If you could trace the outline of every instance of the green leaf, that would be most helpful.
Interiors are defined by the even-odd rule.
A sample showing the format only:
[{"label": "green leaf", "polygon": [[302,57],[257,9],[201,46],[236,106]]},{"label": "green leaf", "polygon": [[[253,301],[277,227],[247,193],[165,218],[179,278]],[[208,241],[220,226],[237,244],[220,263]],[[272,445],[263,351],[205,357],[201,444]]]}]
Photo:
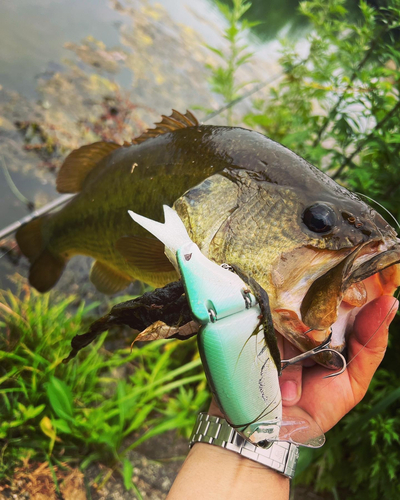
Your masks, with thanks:
[{"label": "green leaf", "polygon": [[128,435],[132,432],[138,430],[145,421],[152,410],[155,408],[156,404],[155,402],[151,402],[151,403],[146,404],[139,409],[141,410],[136,412],[135,417],[128,427],[124,432],[124,436]]},{"label": "green leaf", "polygon": [[131,462],[126,458],[124,458],[122,462],[123,466],[123,477],[124,485],[126,490],[129,491],[133,488],[132,478],[133,476],[133,466]]},{"label": "green leaf", "polygon": [[69,434],[71,434],[71,430],[69,425],[67,421],[62,419],[52,419],[52,422],[55,428],[62,433]]},{"label": "green leaf", "polygon": [[238,67],[244,64],[250,60],[252,58],[253,54],[251,53],[246,53],[236,61],[237,67]]},{"label": "green leaf", "polygon": [[230,19],[231,13],[230,8],[219,0],[216,0],[215,2],[218,8],[224,17],[228,20]]},{"label": "green leaf", "polygon": [[34,418],[40,414],[45,408],[46,406],[43,404],[36,407],[31,406],[33,405],[29,405],[25,414],[25,419],[30,419]]},{"label": "green leaf", "polygon": [[216,54],[223,59],[225,59],[225,57],[224,53],[220,50],[211,46],[206,44],[205,46],[210,50]]},{"label": "green leaf", "polygon": [[47,395],[52,408],[58,417],[71,421],[73,421],[73,399],[71,391],[67,384],[61,380],[55,377],[51,377],[49,382],[47,383],[46,388]]},{"label": "green leaf", "polygon": [[118,413],[121,432],[123,431],[126,415],[126,406],[123,402],[123,400],[126,394],[124,381],[120,380],[119,379],[117,386],[117,395]]}]

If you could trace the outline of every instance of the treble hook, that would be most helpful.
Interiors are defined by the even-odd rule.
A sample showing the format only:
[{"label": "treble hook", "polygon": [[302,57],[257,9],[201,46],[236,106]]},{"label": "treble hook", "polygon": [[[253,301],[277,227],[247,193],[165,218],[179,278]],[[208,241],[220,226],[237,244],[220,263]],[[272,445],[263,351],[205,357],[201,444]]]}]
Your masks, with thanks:
[{"label": "treble hook", "polygon": [[332,335],[332,331],[325,341],[318,346],[297,356],[288,360],[282,360],[282,370],[291,365],[308,358],[313,356],[322,352],[333,352],[338,355],[341,360],[343,364],[342,368],[338,371],[324,377],[322,378],[329,378],[337,376],[341,374],[345,371],[347,364],[346,360],[342,354],[334,349],[329,347]]}]

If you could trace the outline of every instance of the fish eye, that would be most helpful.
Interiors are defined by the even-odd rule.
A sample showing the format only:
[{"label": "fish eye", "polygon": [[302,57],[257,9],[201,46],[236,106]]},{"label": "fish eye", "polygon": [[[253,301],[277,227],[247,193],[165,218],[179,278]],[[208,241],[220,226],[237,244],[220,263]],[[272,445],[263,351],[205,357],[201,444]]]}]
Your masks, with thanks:
[{"label": "fish eye", "polygon": [[307,228],[316,233],[327,233],[332,230],[336,223],[336,215],[333,209],[328,206],[323,204],[317,203],[307,208],[304,212],[302,217],[303,221]]}]

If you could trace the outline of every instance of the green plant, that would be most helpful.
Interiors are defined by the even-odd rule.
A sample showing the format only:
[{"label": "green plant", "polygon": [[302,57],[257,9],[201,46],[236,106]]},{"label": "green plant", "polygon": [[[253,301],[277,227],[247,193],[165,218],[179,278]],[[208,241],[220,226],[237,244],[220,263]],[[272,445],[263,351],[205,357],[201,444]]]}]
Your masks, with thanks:
[{"label": "green plant", "polygon": [[[232,9],[218,0],[216,4],[226,20],[228,24],[224,32],[224,37],[228,42],[228,52],[208,45],[205,45],[221,59],[221,65],[211,64],[207,65],[211,72],[210,82],[212,90],[216,93],[222,96],[224,104],[230,104],[239,97],[239,91],[251,82],[248,81],[239,83],[237,77],[237,70],[251,59],[253,53],[246,51],[248,45],[243,43],[243,38],[248,32],[250,28],[257,25],[257,22],[250,22],[243,17],[251,6],[251,3],[244,0],[232,0]],[[228,107],[227,112],[227,125],[233,126],[232,107]]]},{"label": "green plant", "polygon": [[[281,63],[285,71],[285,77],[266,97],[255,102],[255,111],[246,116],[245,121],[288,147],[325,171],[339,182],[376,200],[398,218],[400,214],[398,200],[400,185],[399,155],[400,147],[400,44],[399,40],[400,12],[400,0],[388,0],[384,6],[375,8],[363,1],[358,2],[359,12],[355,18],[349,15],[344,0],[312,0],[300,3],[300,11],[311,22],[312,30],[307,37],[309,52],[305,59],[301,58],[293,43],[283,42]],[[391,341],[386,359],[376,375],[365,399],[327,435],[327,444],[319,450],[302,450],[296,482],[310,484],[317,490],[327,490],[333,492],[336,498],[370,499],[399,497],[400,487],[396,478],[400,473],[400,461],[398,455],[400,428],[399,397],[400,374],[398,370],[398,344]],[[390,328],[393,335],[399,327],[398,318]],[[388,214],[381,212],[393,226],[393,221]]]},{"label": "green plant", "polygon": [[[133,475],[126,459],[126,453],[151,437],[171,429],[177,429],[186,434],[194,423],[195,412],[190,411],[194,404],[201,406],[207,399],[200,359],[196,356],[193,342],[179,350],[179,342],[154,342],[132,350],[128,348],[111,353],[105,347],[105,333],[93,346],[89,346],[77,359],[67,364],[61,363],[69,352],[71,337],[84,331],[85,317],[99,304],[95,303],[88,306],[78,302],[75,297],[62,298],[38,293],[25,287],[18,297],[7,291],[0,294],[0,472],[0,482],[10,476],[15,466],[29,454],[33,461],[42,461],[48,459],[78,464],[83,469],[94,461],[105,463],[121,470],[126,484]],[[184,364],[179,360],[182,356],[187,360]],[[200,385],[201,392],[194,391]]]},{"label": "green plant", "polygon": [[399,43],[400,9],[400,0],[388,0],[387,5],[379,8],[375,8],[360,0],[358,16],[354,20],[348,15],[344,0],[313,0],[300,3],[300,10],[311,22],[313,29],[307,37],[309,53],[305,60],[301,58],[292,42],[284,42],[281,63],[285,71],[285,76],[281,83],[271,91],[268,98],[255,103],[257,111],[246,116],[246,122],[253,127],[259,127],[270,137],[284,144],[354,190],[363,192],[379,201],[398,216],[399,211],[397,202],[400,186],[400,172],[398,168],[398,155],[400,150],[399,117],[400,49]]}]

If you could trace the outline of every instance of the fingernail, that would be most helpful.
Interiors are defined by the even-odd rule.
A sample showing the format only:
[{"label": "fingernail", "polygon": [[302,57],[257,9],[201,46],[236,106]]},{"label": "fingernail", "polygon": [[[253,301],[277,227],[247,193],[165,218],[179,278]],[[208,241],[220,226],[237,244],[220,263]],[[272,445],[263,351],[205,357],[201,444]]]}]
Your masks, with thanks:
[{"label": "fingernail", "polygon": [[297,385],[294,381],[290,380],[284,382],[281,386],[281,395],[283,400],[287,401],[291,401],[295,400],[298,396],[298,390]]}]

